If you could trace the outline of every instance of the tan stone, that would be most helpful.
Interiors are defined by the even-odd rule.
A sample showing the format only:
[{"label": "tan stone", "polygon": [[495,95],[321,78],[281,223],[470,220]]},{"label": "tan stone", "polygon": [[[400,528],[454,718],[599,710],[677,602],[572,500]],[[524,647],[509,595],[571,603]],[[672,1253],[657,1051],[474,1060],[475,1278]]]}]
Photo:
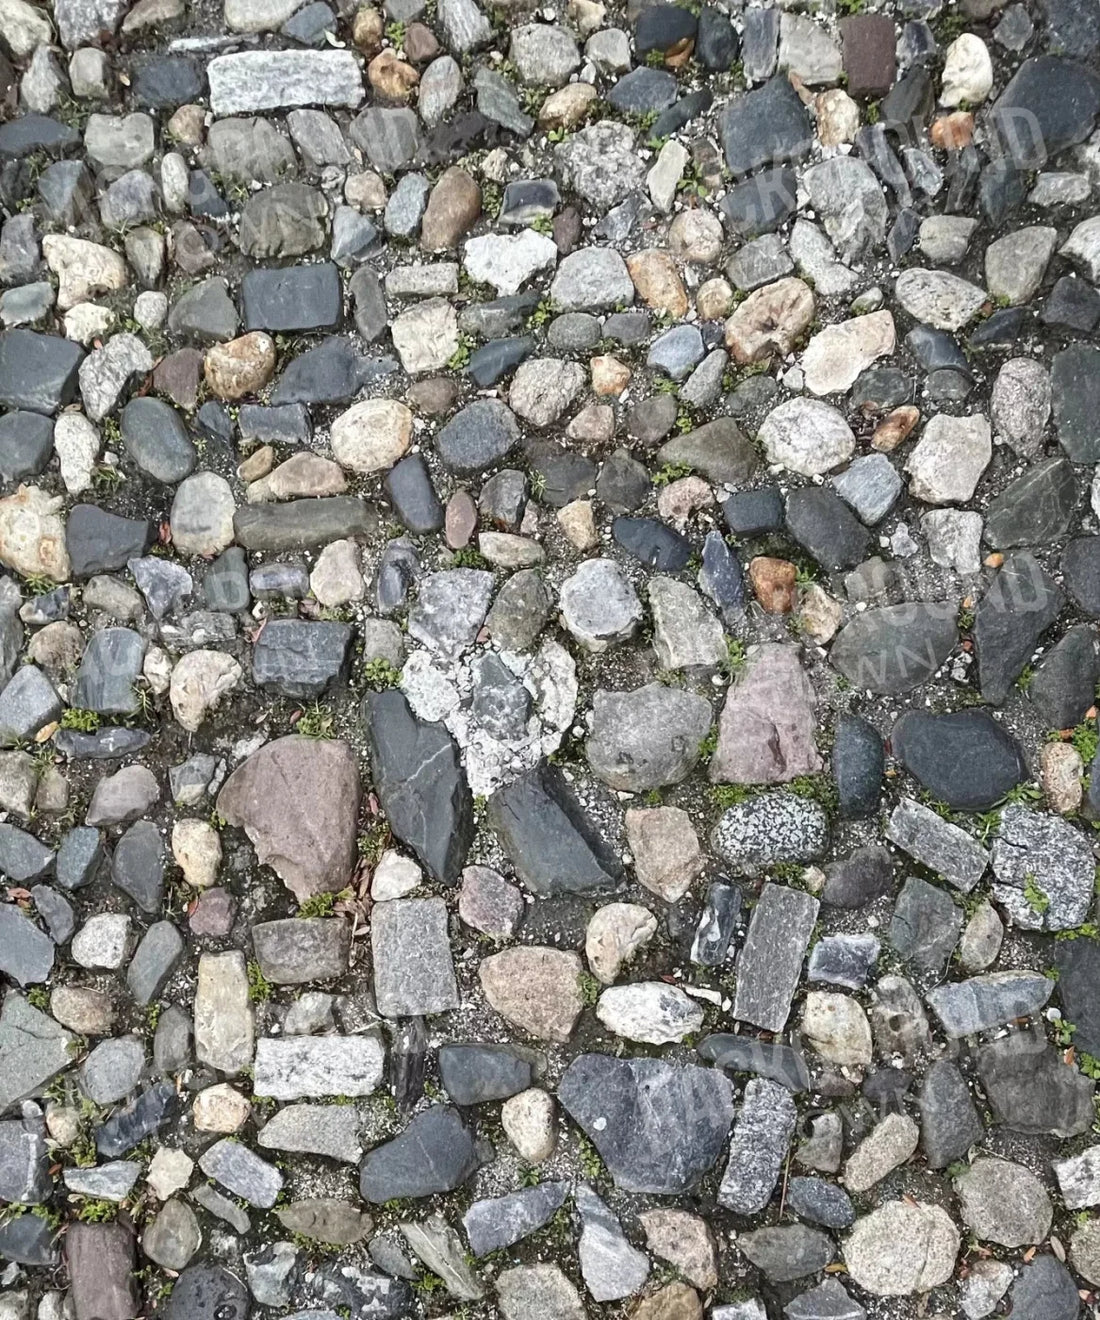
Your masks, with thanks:
[{"label": "tan stone", "polygon": [[627,810],[625,822],[627,841],[633,856],[636,877],[643,887],[670,903],[679,901],[706,867],[706,860],[690,817],[680,808],[664,806],[651,808],[631,808]]},{"label": "tan stone", "polygon": [[1040,753],[1040,776],[1043,789],[1050,809],[1063,814],[1077,811],[1083,798],[1082,776],[1084,768],[1081,756],[1071,743],[1055,741],[1044,743]]},{"label": "tan stone", "polygon": [[920,410],[912,405],[904,405],[892,411],[876,428],[871,438],[871,447],[880,452],[889,453],[898,447],[909,435],[920,420]]},{"label": "tan stone", "polygon": [[606,404],[593,404],[582,408],[566,427],[567,438],[598,443],[610,441],[614,434],[615,418],[614,408]]},{"label": "tan stone", "polygon": [[814,108],[817,119],[818,132],[823,146],[839,146],[853,141],[860,126],[859,104],[842,89],[834,88],[817,94],[814,98]]},{"label": "tan stone", "polygon": [[700,207],[692,207],[679,212],[670,224],[668,238],[670,252],[676,259],[686,263],[708,266],[717,262],[722,250],[724,239],[721,223],[711,212]]},{"label": "tan stone", "polygon": [[593,392],[599,396],[617,396],[627,388],[632,376],[632,370],[612,354],[594,356],[590,361],[590,366]]},{"label": "tan stone", "polygon": [[592,973],[605,985],[613,984],[625,963],[651,940],[657,929],[657,918],[644,906],[628,903],[609,903],[599,908],[588,923],[585,942],[585,955]]},{"label": "tan stone", "polygon": [[674,1207],[660,1207],[641,1212],[639,1219],[646,1236],[646,1244],[651,1252],[673,1265],[691,1284],[708,1292],[717,1286],[718,1276],[717,1252],[714,1237],[708,1224],[702,1217]]},{"label": "tan stone", "polygon": [[894,321],[891,311],[881,310],[825,327],[811,339],[802,358],[805,387],[816,395],[847,392],[860,374],[880,358],[893,353],[896,339]]},{"label": "tan stone", "polygon": [[716,277],[704,282],[696,292],[696,310],[701,320],[714,320],[723,319],[728,316],[733,305],[733,292],[727,280],[721,277]]},{"label": "tan stone", "polygon": [[679,524],[685,524],[694,512],[702,508],[708,507],[714,503],[714,496],[710,485],[700,477],[691,475],[674,481],[659,489],[657,501],[659,515],[667,521]]},{"label": "tan stone", "polygon": [[961,150],[970,145],[973,138],[975,120],[972,113],[964,111],[957,111],[939,117],[933,121],[930,131],[930,137],[933,145],[944,150]]},{"label": "tan stone", "polygon": [[647,306],[678,319],[686,315],[689,306],[686,292],[675,261],[669,252],[661,249],[648,249],[631,255],[626,262],[628,271],[638,293]]},{"label": "tan stone", "polygon": [[208,821],[195,818],[181,818],[173,824],[171,843],[173,856],[183,872],[185,882],[197,888],[207,888],[215,884],[222,857],[222,847],[219,834]]},{"label": "tan stone", "polygon": [[792,562],[768,556],[757,556],[750,561],[748,570],[750,582],[761,607],[768,613],[779,614],[790,613],[794,607],[796,588],[797,568]]},{"label": "tan stone", "polygon": [[241,665],[231,656],[217,650],[200,649],[186,653],[178,662],[172,672],[169,694],[174,716],[184,729],[191,733],[197,731],[209,711],[216,707],[222,697],[234,689],[242,677]]},{"label": "tan stone", "polygon": [[206,107],[195,104],[188,104],[178,108],[169,119],[166,126],[169,136],[177,142],[196,147],[202,145],[205,134],[205,125]]},{"label": "tan stone", "polygon": [[42,241],[42,251],[48,266],[59,278],[57,308],[63,312],[98,295],[112,292],[125,287],[129,281],[126,262],[118,253],[102,245],[61,234],[46,234]]},{"label": "tan stone", "polygon": [[505,1133],[523,1159],[531,1164],[542,1163],[553,1155],[556,1145],[556,1107],[553,1097],[540,1088],[533,1087],[507,1099],[501,1107],[501,1122]]},{"label": "tan stone", "polygon": [[844,614],[843,605],[831,596],[818,583],[811,583],[800,592],[797,618],[800,631],[817,645],[823,645],[832,640],[842,623]]},{"label": "tan stone", "polygon": [[586,499],[576,499],[558,510],[557,518],[567,538],[574,547],[582,551],[593,549],[599,544],[599,536],[595,520],[591,501]]},{"label": "tan stone", "polygon": [[343,470],[339,464],[318,454],[303,451],[293,455],[268,474],[252,482],[246,490],[247,503],[260,503],[269,501],[342,494],[346,489],[347,483]]},{"label": "tan stone", "polygon": [[196,1096],[193,1107],[192,1117],[195,1128],[200,1131],[228,1134],[238,1131],[250,1117],[251,1104],[241,1093],[227,1083],[219,1083],[206,1088]]},{"label": "tan stone", "polygon": [[839,1066],[860,1069],[869,1065],[872,1059],[872,1040],[870,1027],[864,1009],[854,997],[834,992],[810,991],[805,998],[802,1019],[803,1034],[815,1051],[824,1059]]},{"label": "tan stone", "polygon": [[0,500],[0,562],[25,577],[44,577],[61,584],[69,579],[71,568],[66,545],[64,525],[59,513],[64,501],[35,486],[20,485],[15,493]]},{"label": "tan stone", "polygon": [[345,202],[363,212],[380,210],[385,207],[387,199],[385,182],[377,173],[368,170],[357,173],[349,174],[344,186]]},{"label": "tan stone", "polygon": [[433,188],[422,220],[420,243],[426,252],[453,248],[481,214],[481,191],[475,180],[460,166],[452,166],[445,171]]},{"label": "tan stone", "polygon": [[343,466],[358,472],[367,473],[389,469],[407,452],[412,436],[413,415],[410,409],[399,401],[384,398],[365,399],[354,404],[334,420],[331,426],[331,446],[334,457]]},{"label": "tan stone", "polygon": [[380,50],[384,33],[384,20],[380,11],[370,6],[364,6],[357,11],[352,22],[352,40],[357,49],[368,56],[372,56]]},{"label": "tan stone", "polygon": [[508,949],[484,959],[479,969],[479,977],[483,991],[490,1006],[513,1024],[536,1038],[564,1043],[568,1040],[583,1006],[580,983],[583,966],[577,954],[543,946],[522,946]]},{"label": "tan stone", "polygon": [[741,365],[765,360],[775,353],[785,355],[791,352],[795,342],[810,326],[815,312],[814,294],[807,284],[795,277],[786,277],[752,292],[735,310],[726,322],[725,329],[726,344],[734,358]]},{"label": "tan stone", "polygon": [[630,1320],[702,1320],[703,1315],[702,1304],[696,1291],[682,1282],[672,1282],[639,1302],[635,1309],[629,1312]]},{"label": "tan stone", "polygon": [[207,386],[216,397],[225,401],[234,402],[263,388],[273,377],[276,364],[276,348],[273,339],[263,331],[253,331],[228,342],[213,345],[207,351],[204,363],[204,375]]},{"label": "tan stone", "polygon": [[383,100],[398,103],[406,102],[419,82],[420,76],[412,64],[402,59],[390,48],[385,48],[369,62],[367,73],[371,85]]},{"label": "tan stone", "polygon": [[237,476],[242,482],[253,483],[268,475],[272,470],[274,463],[275,452],[273,447],[269,445],[260,445],[238,465]]},{"label": "tan stone", "polygon": [[597,97],[596,87],[588,83],[579,82],[569,84],[550,94],[542,104],[538,113],[538,125],[545,130],[559,130],[575,128],[585,119]]}]

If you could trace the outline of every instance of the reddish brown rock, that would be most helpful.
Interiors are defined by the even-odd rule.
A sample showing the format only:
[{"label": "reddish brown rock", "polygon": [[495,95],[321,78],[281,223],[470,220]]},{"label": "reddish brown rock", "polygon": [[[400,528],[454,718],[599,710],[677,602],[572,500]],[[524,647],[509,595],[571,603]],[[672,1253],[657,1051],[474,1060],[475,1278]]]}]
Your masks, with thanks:
[{"label": "reddish brown rock", "polygon": [[903,405],[890,413],[876,428],[872,436],[871,444],[874,449],[880,452],[891,452],[907,438],[920,420],[920,413],[918,408],[912,405]]},{"label": "reddish brown rock", "polygon": [[848,93],[854,97],[879,97],[888,92],[893,85],[896,75],[896,33],[893,21],[887,16],[875,14],[864,14],[845,19],[841,25],[843,48],[843,67],[848,79]]},{"label": "reddish brown rock", "polygon": [[477,508],[469,492],[464,489],[457,489],[447,503],[445,515],[445,536],[448,547],[452,549],[461,549],[468,545],[477,525]]},{"label": "reddish brown rock", "polygon": [[794,607],[797,573],[796,566],[789,561],[766,556],[757,556],[751,560],[748,568],[749,578],[755,594],[763,609],[768,613],[781,614],[789,613]]},{"label": "reddish brown rock", "polygon": [[270,865],[300,901],[318,893],[339,891],[349,883],[356,864],[360,784],[355,754],[346,742],[289,735],[265,745],[232,773],[217,797],[217,812],[232,826],[243,828],[254,846],[260,863]]},{"label": "reddish brown rock", "polygon": [[142,1312],[132,1272],[135,1266],[134,1237],[132,1231],[121,1223],[87,1223],[73,1221],[68,1226],[64,1238],[64,1252],[71,1285],[69,1296],[77,1320],[131,1320]]},{"label": "reddish brown rock", "polygon": [[419,81],[419,74],[412,64],[399,58],[391,48],[385,48],[371,61],[367,71],[369,81],[381,99],[395,103],[406,103]]},{"label": "reddish brown rock", "polygon": [[153,383],[156,391],[167,396],[173,403],[187,411],[193,411],[197,404],[199,387],[203,366],[203,353],[195,348],[183,348],[163,358],[153,371]]},{"label": "reddish brown rock", "polygon": [[422,23],[413,22],[408,25],[404,39],[404,50],[407,58],[415,64],[424,64],[435,58],[442,48],[431,29]]}]

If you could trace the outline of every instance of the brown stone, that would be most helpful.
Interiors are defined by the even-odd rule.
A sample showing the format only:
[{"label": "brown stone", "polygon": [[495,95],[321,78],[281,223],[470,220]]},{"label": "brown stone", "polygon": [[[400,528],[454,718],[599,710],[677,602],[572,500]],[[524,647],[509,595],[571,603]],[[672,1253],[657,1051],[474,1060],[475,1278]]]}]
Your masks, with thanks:
[{"label": "brown stone", "polygon": [[845,19],[841,24],[843,47],[843,65],[848,81],[848,93],[854,97],[878,97],[887,93],[893,85],[896,75],[896,34],[893,19],[877,14],[862,14]]},{"label": "brown stone", "polygon": [[407,395],[410,405],[427,416],[436,416],[448,412],[454,403],[458,393],[458,385],[448,377],[430,377],[410,384]]},{"label": "brown stone", "polygon": [[70,1280],[70,1298],[76,1320],[132,1320],[141,1313],[139,1297],[132,1273],[135,1266],[134,1236],[129,1228],[120,1223],[86,1223],[70,1222],[64,1237],[64,1252]]},{"label": "brown stone", "polygon": [[627,841],[633,857],[636,877],[643,887],[670,903],[678,902],[706,867],[706,860],[690,817],[680,808],[663,806],[651,808],[628,808],[625,819]]},{"label": "brown stone", "polygon": [[441,47],[433,32],[424,23],[414,22],[408,25],[404,39],[404,50],[407,58],[415,64],[424,64],[435,58],[439,54]]},{"label": "brown stone", "polygon": [[891,452],[907,438],[920,420],[920,410],[913,405],[903,405],[890,413],[876,428],[872,436],[871,447],[877,451],[886,453]]},{"label": "brown stone", "polygon": [[793,610],[795,601],[797,570],[795,565],[789,561],[766,556],[757,556],[750,561],[748,572],[751,585],[758,600],[766,613],[785,614]]},{"label": "brown stone", "polygon": [[1082,775],[1084,768],[1081,756],[1070,742],[1053,741],[1044,744],[1040,754],[1040,780],[1050,809],[1063,814],[1079,809],[1083,795]]},{"label": "brown stone", "polygon": [[696,294],[696,310],[700,319],[705,320],[723,319],[729,315],[733,302],[732,290],[727,280],[721,277],[715,277],[704,282],[699,288]]},{"label": "brown stone", "polygon": [[448,547],[452,549],[461,549],[468,545],[477,525],[477,509],[473,499],[467,490],[460,488],[454,492],[447,504],[445,514],[445,537]]},{"label": "brown stone", "polygon": [[320,892],[337,892],[348,884],[356,864],[360,784],[355,754],[346,742],[291,735],[270,742],[236,768],[218,794],[217,811],[230,825],[244,829],[254,846],[260,863],[270,865],[300,901]]},{"label": "brown stone", "polygon": [[638,1217],[646,1235],[646,1244],[653,1253],[674,1265],[687,1280],[698,1288],[709,1291],[715,1288],[718,1282],[718,1264],[716,1244],[710,1228],[704,1219],[687,1211],[671,1207],[660,1207],[642,1212]]},{"label": "brown stone", "polygon": [[672,1282],[650,1296],[643,1299],[630,1314],[630,1320],[702,1320],[703,1314],[701,1301],[695,1290],[682,1282]]},{"label": "brown stone", "polygon": [[638,293],[647,306],[667,314],[676,319],[682,318],[688,310],[688,298],[675,261],[669,252],[659,249],[647,249],[634,254],[627,258],[628,271]]},{"label": "brown stone", "polygon": [[937,118],[931,126],[930,137],[933,145],[944,150],[960,150],[970,145],[974,130],[974,117],[972,113],[963,111],[956,111]]},{"label": "brown stone", "polygon": [[219,887],[214,887],[201,892],[193,904],[189,913],[188,920],[190,930],[195,935],[222,938],[228,935],[236,915],[237,905],[235,900],[229,892]]},{"label": "brown stone", "polygon": [[248,503],[256,503],[305,497],[313,497],[342,494],[346,489],[347,482],[341,466],[332,460],[308,451],[300,451],[266,474],[260,476],[252,483],[246,493]]},{"label": "brown stone", "polygon": [[537,1038],[565,1044],[584,1005],[579,984],[583,967],[578,954],[553,948],[529,945],[507,949],[484,959],[479,970],[479,978],[486,998],[491,1006],[515,1026]]},{"label": "brown stone", "polygon": [[575,249],[580,239],[582,227],[580,214],[575,207],[570,206],[559,212],[552,222],[552,236],[561,256],[567,255]]},{"label": "brown stone", "polygon": [[419,74],[412,64],[398,57],[391,48],[385,48],[369,62],[367,73],[371,85],[383,100],[398,103],[405,103],[419,82]]},{"label": "brown stone", "polygon": [[153,384],[156,391],[167,396],[173,403],[187,411],[193,411],[197,405],[200,380],[203,368],[203,353],[199,350],[191,347],[181,349],[163,358],[153,370]]},{"label": "brown stone", "polygon": [[354,44],[361,52],[369,57],[377,53],[381,48],[384,31],[384,20],[380,11],[370,6],[364,6],[357,11],[352,23],[352,39]]},{"label": "brown stone", "polygon": [[273,338],[261,331],[253,331],[223,344],[217,344],[208,349],[204,364],[204,375],[207,386],[216,397],[224,401],[233,402],[259,391],[273,378],[276,362],[276,350]]},{"label": "brown stone", "polygon": [[821,771],[821,760],[816,748],[816,697],[811,683],[799,659],[799,647],[785,643],[763,643],[749,648],[745,665],[728,691],[718,723],[717,745],[709,766],[710,781],[749,784],[780,783]]},{"label": "brown stone", "polygon": [[176,141],[192,146],[200,146],[204,140],[206,107],[194,104],[180,106],[169,119],[166,126],[169,136]]},{"label": "brown stone", "polygon": [[725,324],[726,344],[737,363],[748,364],[765,360],[775,353],[785,355],[791,352],[795,342],[811,325],[815,311],[814,293],[800,278],[786,277],[754,291],[735,310]]},{"label": "brown stone", "polygon": [[481,194],[479,186],[469,174],[459,166],[452,166],[446,170],[432,189],[421,225],[421,248],[431,251],[453,248],[481,214]]}]

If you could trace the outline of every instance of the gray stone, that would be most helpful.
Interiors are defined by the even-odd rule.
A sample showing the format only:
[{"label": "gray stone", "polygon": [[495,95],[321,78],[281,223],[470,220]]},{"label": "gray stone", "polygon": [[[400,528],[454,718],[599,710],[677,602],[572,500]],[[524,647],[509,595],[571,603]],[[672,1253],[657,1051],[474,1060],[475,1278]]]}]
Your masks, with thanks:
[{"label": "gray stone", "polygon": [[828,840],[828,817],[817,801],[784,792],[760,792],[740,804],[726,809],[711,834],[714,848],[729,865],[744,873],[754,873],[763,867],[776,863],[814,860],[822,855]]},{"label": "gray stone", "polygon": [[650,1266],[648,1257],[629,1243],[618,1220],[600,1197],[582,1183],[574,1190],[574,1201],[581,1220],[581,1231],[578,1247],[580,1269],[588,1292],[596,1302],[613,1301],[632,1295],[641,1289],[649,1275]]},{"label": "gray stone", "polygon": [[992,893],[1018,927],[1035,930],[1072,929],[1084,922],[1093,903],[1095,860],[1087,840],[1065,820],[1015,804],[1002,809],[999,829],[992,848],[992,867],[997,880]]},{"label": "gray stone", "polygon": [[374,1148],[365,1155],[360,1167],[360,1192],[365,1200],[378,1205],[397,1198],[420,1198],[450,1191],[462,1185],[476,1170],[480,1161],[473,1136],[454,1108],[433,1105],[412,1119],[405,1131],[393,1139]]},{"label": "gray stone", "polygon": [[282,1101],[328,1096],[362,1096],[371,1094],[382,1081],[384,1052],[381,1042],[373,1035],[349,1036],[316,1036],[261,1037],[257,1042],[253,1088],[256,1094]]},{"label": "gray stone", "polygon": [[731,1140],[729,1160],[718,1191],[718,1204],[740,1215],[754,1215],[766,1207],[776,1186],[795,1129],[796,1110],[788,1090],[776,1082],[758,1078],[747,1082]]},{"label": "gray stone", "polygon": [[785,1026],[819,908],[818,901],[805,893],[779,885],[766,883],[754,908],[744,946],[739,957],[733,1017],[770,1031],[781,1031]]},{"label": "gray stone", "polygon": [[14,903],[0,903],[0,970],[21,986],[44,982],[49,978],[54,964],[54,944],[52,939],[46,934]]},{"label": "gray stone", "polygon": [[617,1059],[607,1055],[583,1054],[571,1061],[558,1086],[558,1100],[596,1146],[620,1190],[679,1195],[694,1186],[715,1163],[728,1134],[733,1115],[732,1088],[725,1078],[713,1070],[648,1058]]},{"label": "gray stone", "polygon": [[296,1153],[314,1154],[347,1163],[357,1163],[362,1155],[360,1136],[361,1117],[353,1106],[325,1104],[291,1104],[279,1109],[257,1134],[258,1144],[265,1148]]},{"label": "gray stone", "polygon": [[273,1206],[283,1186],[283,1177],[277,1168],[263,1160],[242,1143],[227,1138],[217,1141],[203,1153],[198,1162],[202,1172],[219,1183],[231,1193],[260,1208],[267,1209]]},{"label": "gray stone", "polygon": [[218,56],[207,65],[211,106],[215,116],[222,116],[312,105],[356,108],[364,99],[361,70],[351,52],[338,50],[317,51],[297,50],[267,51],[253,50]]},{"label": "gray stone", "polygon": [[0,1112],[6,1111],[10,1106],[37,1093],[55,1076],[69,1067],[72,1061],[70,1050],[76,1038],[44,1013],[31,1006],[23,996],[13,990],[5,995],[0,1013]]},{"label": "gray stone", "polygon": [[950,982],[934,988],[928,992],[927,999],[949,1038],[957,1038],[1001,1026],[1016,1019],[1034,1015],[1045,1005],[1054,988],[1054,981],[1037,973],[1022,971],[1002,971],[959,982]]},{"label": "gray stone", "polygon": [[349,625],[332,621],[311,622],[295,619],[272,619],[266,624],[253,649],[253,678],[258,685],[283,695],[300,698],[316,698],[345,675],[353,633]]},{"label": "gray stone", "polygon": [[620,791],[639,792],[681,782],[690,773],[711,723],[710,704],[700,696],[653,683],[629,692],[607,692],[599,689],[594,695],[591,731],[585,749],[587,758],[596,776]]},{"label": "gray stone", "polygon": [[983,846],[960,827],[942,818],[935,812],[912,799],[903,797],[893,811],[887,826],[887,838],[919,862],[940,875],[963,892],[970,892],[982,877],[989,860],[989,854]]},{"label": "gray stone", "polygon": [[963,920],[963,913],[945,891],[915,876],[909,876],[899,893],[889,927],[890,941],[899,954],[922,972],[940,976],[957,943]]},{"label": "gray stone", "polygon": [[398,899],[375,905],[371,927],[372,954],[375,978],[375,995],[380,1013],[390,1017],[414,1016],[447,1011],[458,1007],[459,999],[448,939],[446,907],[442,899]]},{"label": "gray stone", "polygon": [[350,927],[343,918],[329,918],[287,919],[253,924],[252,937],[257,960],[265,979],[274,984],[296,984],[337,979],[347,971],[351,937]]},{"label": "gray stone", "polygon": [[562,1182],[545,1182],[494,1199],[475,1201],[463,1216],[463,1224],[473,1255],[479,1257],[509,1247],[542,1228],[563,1205],[570,1184]]}]

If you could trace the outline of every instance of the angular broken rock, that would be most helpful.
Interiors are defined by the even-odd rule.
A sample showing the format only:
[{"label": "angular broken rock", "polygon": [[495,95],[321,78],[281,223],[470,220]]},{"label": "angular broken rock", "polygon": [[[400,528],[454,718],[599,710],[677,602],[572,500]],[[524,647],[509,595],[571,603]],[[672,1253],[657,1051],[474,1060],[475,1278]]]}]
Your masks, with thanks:
[{"label": "angular broken rock", "polygon": [[336,892],[347,886],[356,863],[360,786],[356,757],[347,742],[292,735],[277,739],[261,748],[232,773],[217,797],[217,812],[231,825],[244,829],[254,846],[259,862],[270,865],[300,902],[318,893]]},{"label": "angular broken rock", "polygon": [[583,1006],[580,986],[581,960],[575,953],[539,946],[524,946],[504,950],[483,960],[479,970],[479,978],[488,1003],[511,1022],[535,1037],[563,1043],[568,1040]]},{"label": "angular broken rock", "polygon": [[371,943],[375,977],[374,988],[378,1011],[387,1017],[418,1016],[443,1012],[458,1008],[459,998],[448,935],[446,904],[442,898],[404,898],[376,903],[372,910]]},{"label": "angular broken rock", "polygon": [[845,1264],[854,1283],[877,1296],[899,1296],[925,1292],[946,1282],[953,1273],[960,1243],[960,1234],[948,1213],[942,1207],[913,1200],[888,1202],[857,1221],[843,1248]]},{"label": "angular broken rock", "polygon": [[603,1054],[578,1055],[565,1071],[558,1088],[558,1100],[595,1145],[620,1190],[676,1195],[689,1191],[714,1165],[725,1143],[733,1117],[732,1087],[725,1077],[714,1070],[652,1058],[617,1059]]},{"label": "angular broken rock", "polygon": [[738,961],[733,1016],[767,1031],[781,1031],[785,1026],[820,906],[817,900],[804,892],[766,882],[753,912],[745,942]]},{"label": "angular broken rock", "polygon": [[930,809],[910,798],[902,798],[892,813],[886,829],[887,838],[923,865],[940,875],[963,892],[969,893],[982,877],[989,860],[989,855],[985,848],[960,827],[944,819]]},{"label": "angular broken rock", "polygon": [[458,748],[443,725],[418,720],[402,693],[393,690],[368,695],[361,710],[367,731],[375,789],[393,833],[415,852],[434,879],[450,885],[457,881],[476,830],[472,797],[460,760]]},{"label": "angular broken rock", "polygon": [[712,783],[777,783],[820,772],[821,760],[815,745],[816,697],[811,683],[801,664],[798,647],[782,644],[765,644],[748,648],[745,665],[729,688],[719,720],[717,744],[707,771]]},{"label": "angular broken rock", "polygon": [[413,1118],[403,1133],[367,1152],[360,1165],[360,1193],[365,1200],[378,1205],[396,1199],[427,1197],[450,1191],[462,1185],[477,1169],[480,1161],[473,1136],[456,1109],[447,1106],[434,1105]]}]

